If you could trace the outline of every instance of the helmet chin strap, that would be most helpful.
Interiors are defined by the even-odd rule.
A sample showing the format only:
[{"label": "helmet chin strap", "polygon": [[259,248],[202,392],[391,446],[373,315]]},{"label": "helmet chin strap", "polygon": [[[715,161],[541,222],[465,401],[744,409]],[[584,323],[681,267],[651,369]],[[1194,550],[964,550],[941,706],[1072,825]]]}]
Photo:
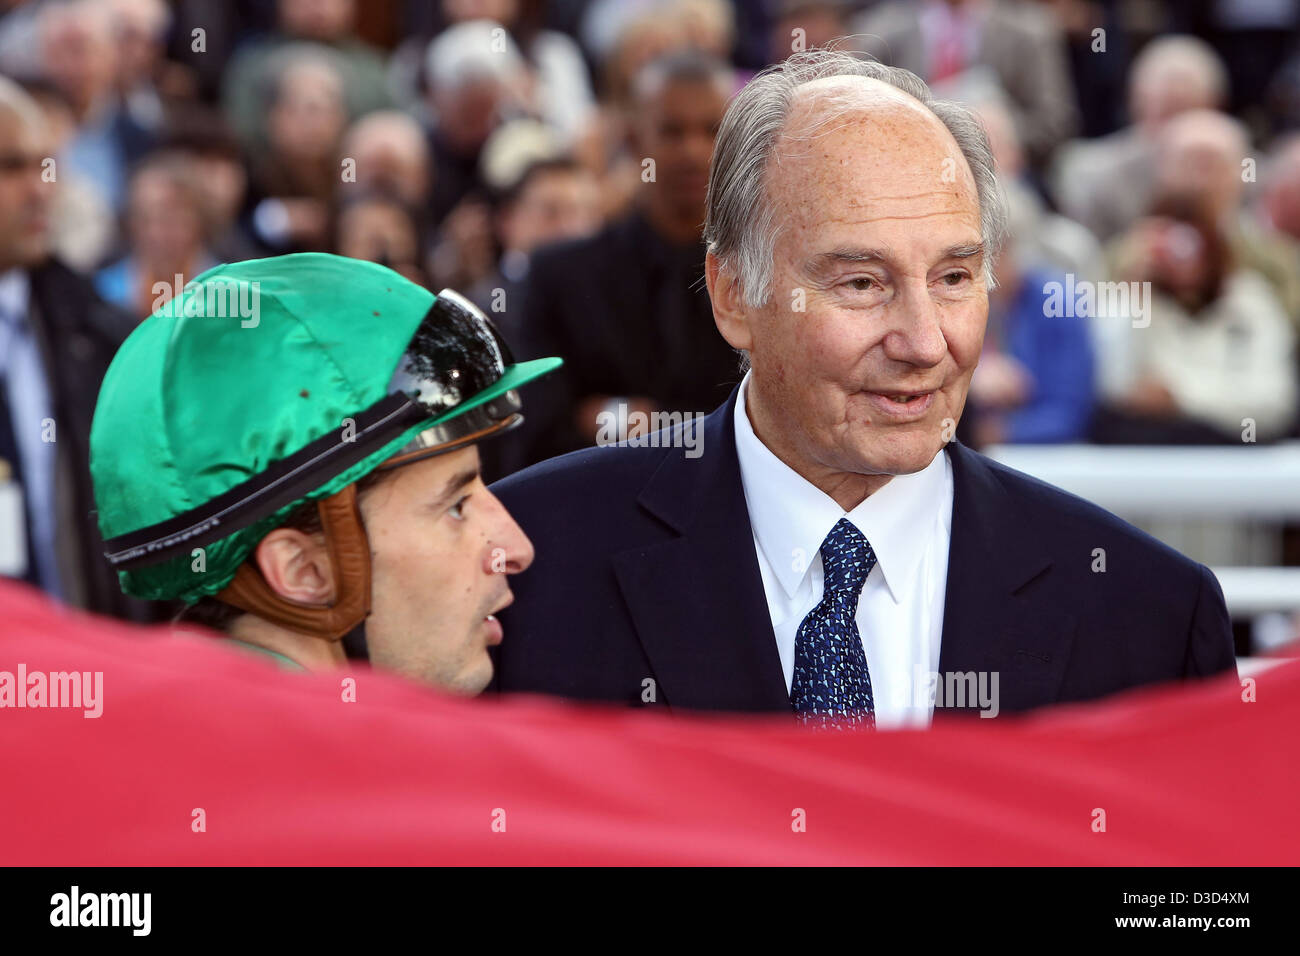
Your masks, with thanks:
[{"label": "helmet chin strap", "polygon": [[371,564],[368,540],[360,514],[355,482],[316,502],[333,569],[338,576],[337,599],[329,606],[307,605],[289,600],[274,592],[252,560],[244,561],[228,586],[214,596],[221,601],[288,629],[330,641],[341,641],[349,658],[365,657],[364,621],[371,611]]},{"label": "helmet chin strap", "polygon": [[[371,611],[371,555],[354,482],[316,502],[333,569],[338,577],[337,598],[330,606],[300,604],[281,596],[271,588],[253,560],[245,560],[230,583],[214,596],[219,600],[285,628],[332,642],[339,641],[348,659],[369,660],[365,622]],[[386,469],[456,450],[520,424],[523,417],[516,412],[485,427],[432,446],[415,448],[386,459],[378,468]]]}]

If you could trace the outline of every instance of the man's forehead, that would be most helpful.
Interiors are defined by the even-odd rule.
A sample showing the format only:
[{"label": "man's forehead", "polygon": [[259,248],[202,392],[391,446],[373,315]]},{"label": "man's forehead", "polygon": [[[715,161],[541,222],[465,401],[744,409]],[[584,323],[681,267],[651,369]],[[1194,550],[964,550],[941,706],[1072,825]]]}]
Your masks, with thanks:
[{"label": "man's forehead", "polygon": [[817,196],[836,203],[832,192],[844,192],[846,201],[893,193],[908,194],[933,190],[954,190],[975,198],[974,182],[966,160],[952,134],[930,108],[902,90],[879,80],[861,76],[834,76],[800,85],[775,149],[768,180],[776,195],[802,193],[801,203]]},{"label": "man's forehead", "polygon": [[864,118],[873,116],[880,121],[908,121],[932,128],[942,128],[942,124],[927,107],[910,94],[890,84],[874,78],[854,75],[843,75],[822,78],[802,84],[794,94],[786,127],[787,134],[832,119],[840,115],[856,115]]},{"label": "man's forehead", "polygon": [[415,460],[384,471],[385,479],[374,491],[384,493],[377,495],[368,495],[370,507],[404,507],[409,502],[439,503],[454,496],[480,475],[479,453],[475,444],[454,451]]},{"label": "man's forehead", "polygon": [[773,166],[768,168],[776,179],[810,186],[809,177],[846,182],[866,174],[891,178],[922,176],[950,184],[970,177],[963,153],[945,125],[926,107],[900,91],[876,99],[874,92],[864,101],[855,90],[848,101],[837,95],[832,99],[813,98],[793,108],[776,147]]},{"label": "man's forehead", "polygon": [[802,206],[828,204],[838,209],[866,208],[893,199],[979,205],[976,187],[966,159],[949,135],[911,125],[902,128],[867,118],[845,117],[804,142],[783,144],[769,173],[768,186],[779,205]]},{"label": "man's forehead", "polygon": [[795,97],[796,102],[814,100],[825,94],[851,93],[862,98],[865,103],[873,100],[903,102],[914,104],[924,110],[923,105],[912,96],[896,86],[875,78],[866,76],[848,74],[818,78],[802,84],[798,87]]}]

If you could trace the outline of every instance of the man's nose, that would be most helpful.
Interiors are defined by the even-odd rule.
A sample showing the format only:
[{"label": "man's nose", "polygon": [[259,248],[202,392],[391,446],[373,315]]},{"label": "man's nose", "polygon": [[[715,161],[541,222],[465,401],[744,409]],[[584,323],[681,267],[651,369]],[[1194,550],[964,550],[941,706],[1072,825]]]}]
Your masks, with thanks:
[{"label": "man's nose", "polygon": [[487,563],[489,573],[515,574],[527,569],[531,565],[535,553],[532,543],[501,502],[489,493],[495,510],[494,521]]},{"label": "man's nose", "polygon": [[932,367],[940,363],[948,350],[942,326],[940,309],[933,299],[925,282],[904,284],[889,314],[890,327],[884,339],[885,354],[890,359],[921,367]]}]

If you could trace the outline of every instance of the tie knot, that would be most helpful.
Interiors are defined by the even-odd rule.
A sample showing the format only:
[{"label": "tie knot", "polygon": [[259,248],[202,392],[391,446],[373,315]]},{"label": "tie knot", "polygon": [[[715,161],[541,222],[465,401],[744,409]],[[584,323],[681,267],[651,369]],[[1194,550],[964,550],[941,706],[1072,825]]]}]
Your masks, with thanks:
[{"label": "tie knot", "polygon": [[865,536],[847,519],[841,518],[825,539],[821,547],[824,575],[824,593],[829,594],[849,591],[855,598],[859,595],[867,577],[876,563],[876,556]]}]

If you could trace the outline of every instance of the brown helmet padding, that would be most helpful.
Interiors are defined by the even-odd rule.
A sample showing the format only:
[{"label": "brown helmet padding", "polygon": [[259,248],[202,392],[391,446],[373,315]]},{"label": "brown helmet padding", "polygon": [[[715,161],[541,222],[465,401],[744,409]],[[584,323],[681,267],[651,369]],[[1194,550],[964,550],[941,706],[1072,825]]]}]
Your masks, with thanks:
[{"label": "brown helmet padding", "polygon": [[316,502],[332,565],[338,581],[338,596],[331,606],[305,605],[282,597],[272,590],[251,557],[241,565],[231,583],[215,596],[219,600],[289,629],[332,641],[338,641],[367,617],[371,608],[371,565],[368,539],[361,519],[355,482]]}]

